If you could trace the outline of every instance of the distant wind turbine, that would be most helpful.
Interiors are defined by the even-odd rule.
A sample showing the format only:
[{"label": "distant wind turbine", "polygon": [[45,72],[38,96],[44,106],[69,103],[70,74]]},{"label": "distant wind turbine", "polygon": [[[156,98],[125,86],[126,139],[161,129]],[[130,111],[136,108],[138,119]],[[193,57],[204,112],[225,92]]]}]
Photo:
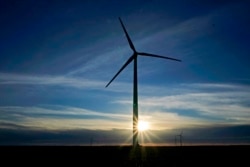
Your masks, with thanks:
[{"label": "distant wind turbine", "polygon": [[177,138],[179,138],[180,146],[182,146],[183,136],[182,137],[183,132],[182,130],[180,134],[175,136],[175,144],[177,144]]},{"label": "distant wind turbine", "polygon": [[181,60],[173,58],[162,56],[157,55],[148,53],[141,52],[137,52],[128,34],[122,21],[120,17],[119,16],[119,20],[124,31],[129,44],[131,49],[133,50],[133,54],[132,55],[121,68],[110,81],[106,86],[107,88],[113,80],[118,76],[123,69],[133,61],[134,61],[134,67],[133,92],[133,146],[135,147],[139,145],[138,142],[138,102],[138,90],[137,71],[137,58],[140,54],[140,56],[144,56],[160,58],[172,60],[181,62]]}]

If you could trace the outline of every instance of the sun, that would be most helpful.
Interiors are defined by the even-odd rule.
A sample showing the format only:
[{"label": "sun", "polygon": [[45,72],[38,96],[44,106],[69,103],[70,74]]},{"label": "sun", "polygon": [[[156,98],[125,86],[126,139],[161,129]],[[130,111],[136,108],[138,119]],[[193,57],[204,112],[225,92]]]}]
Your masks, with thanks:
[{"label": "sun", "polygon": [[145,131],[149,129],[149,123],[145,121],[139,121],[138,124],[138,131],[141,132]]}]

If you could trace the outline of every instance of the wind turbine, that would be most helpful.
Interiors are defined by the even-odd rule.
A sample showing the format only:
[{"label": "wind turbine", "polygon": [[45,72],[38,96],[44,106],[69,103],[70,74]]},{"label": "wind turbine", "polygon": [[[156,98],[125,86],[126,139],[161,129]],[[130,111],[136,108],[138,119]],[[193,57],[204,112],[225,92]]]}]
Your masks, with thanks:
[{"label": "wind turbine", "polygon": [[177,137],[179,137],[180,146],[182,146],[182,136],[183,132],[182,130],[180,134],[175,136],[175,145],[177,142]]},{"label": "wind turbine", "polygon": [[135,147],[139,145],[138,142],[138,103],[138,88],[137,69],[137,57],[140,56],[144,56],[160,58],[172,60],[177,61],[181,61],[181,60],[169,57],[161,56],[149,53],[139,52],[137,52],[131,39],[128,34],[122,21],[120,17],[119,16],[119,20],[124,31],[130,47],[133,50],[133,54],[132,55],[125,63],[121,68],[114,76],[106,86],[107,88],[113,80],[118,76],[123,69],[133,61],[134,61],[133,88],[133,147]]}]

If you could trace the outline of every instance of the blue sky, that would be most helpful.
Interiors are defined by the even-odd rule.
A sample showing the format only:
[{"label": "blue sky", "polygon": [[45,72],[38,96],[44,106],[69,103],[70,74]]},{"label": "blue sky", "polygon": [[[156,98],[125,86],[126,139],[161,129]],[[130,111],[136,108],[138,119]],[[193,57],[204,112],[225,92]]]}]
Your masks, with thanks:
[{"label": "blue sky", "polygon": [[133,67],[131,63],[106,89],[105,86],[132,54],[118,18],[120,16],[137,50],[183,60],[178,62],[148,57],[138,57],[138,79],[139,119],[149,122],[149,129],[141,139],[141,143],[148,144],[171,144],[175,135],[183,131],[183,135],[187,144],[250,143],[250,65],[249,56],[250,22],[249,1],[200,1],[187,0],[167,1],[163,0],[107,1],[96,0],[92,1],[26,1],[0,1],[0,7],[0,53],[1,57],[0,66],[0,144],[87,144],[91,141],[97,144],[132,144],[132,95]]}]

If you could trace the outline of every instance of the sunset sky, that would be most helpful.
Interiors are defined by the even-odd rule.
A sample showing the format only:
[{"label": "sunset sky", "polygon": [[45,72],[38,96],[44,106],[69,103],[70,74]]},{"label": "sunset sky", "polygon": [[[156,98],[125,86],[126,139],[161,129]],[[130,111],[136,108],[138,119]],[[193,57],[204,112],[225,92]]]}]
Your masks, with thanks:
[{"label": "sunset sky", "polygon": [[148,123],[148,129],[140,140],[142,144],[173,144],[175,136],[183,132],[184,143],[189,144],[250,143],[250,18],[249,1],[225,0],[206,0],[202,1],[190,0],[178,0],[174,1],[158,0],[135,0],[131,1],[103,0],[78,1],[74,0],[66,1],[44,0],[0,1],[0,145],[33,144],[74,144],[80,145],[93,144],[132,144],[132,108],[133,86],[133,64],[128,65],[112,83],[106,89],[105,86],[131,55],[132,53],[118,18],[121,18],[137,50],[141,52],[146,52],[171,57],[182,60],[181,62],[149,57],[138,57],[138,89],[139,119]]}]

